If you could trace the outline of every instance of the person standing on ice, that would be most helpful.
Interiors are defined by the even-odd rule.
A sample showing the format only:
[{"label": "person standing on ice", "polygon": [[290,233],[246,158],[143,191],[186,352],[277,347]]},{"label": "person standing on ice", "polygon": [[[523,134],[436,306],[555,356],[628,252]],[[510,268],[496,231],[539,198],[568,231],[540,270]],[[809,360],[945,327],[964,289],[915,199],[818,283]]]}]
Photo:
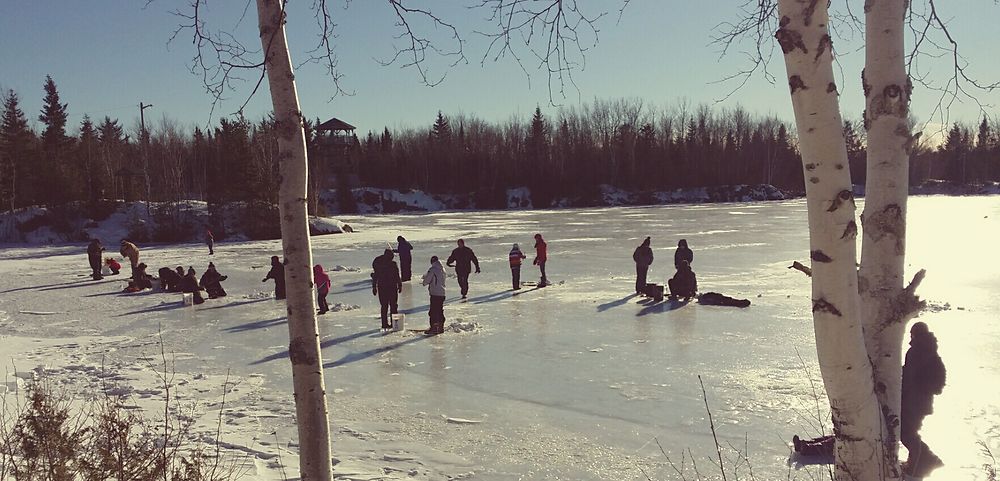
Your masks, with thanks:
[{"label": "person standing on ice", "polygon": [[679,270],[682,261],[686,261],[690,267],[693,262],[693,253],[689,247],[685,239],[679,240],[677,248],[674,255],[674,259],[675,269]]},{"label": "person standing on ice", "polygon": [[437,256],[432,256],[430,261],[432,265],[422,278],[422,285],[427,286],[430,298],[429,319],[430,324],[427,333],[429,335],[435,335],[443,333],[444,329],[445,318],[443,310],[444,301],[446,297],[445,283],[446,279],[446,275],[444,269]]},{"label": "person standing on ice", "polygon": [[389,320],[389,315],[398,313],[398,295],[402,290],[402,284],[398,266],[394,260],[392,249],[385,249],[383,255],[376,257],[372,264],[373,295],[378,296],[381,308],[381,315],[382,329],[390,329],[392,326]]},{"label": "person standing on ice", "polygon": [[547,245],[540,233],[536,233],[534,236],[535,241],[536,257],[533,262],[534,265],[539,265],[541,276],[538,286],[541,287],[548,285],[548,282],[545,269],[545,265],[547,260]]},{"label": "person standing on ice", "polygon": [[313,269],[314,284],[316,285],[318,310],[317,314],[322,315],[329,311],[329,306],[326,299],[331,287],[331,279],[324,271],[323,267],[317,263]]},{"label": "person standing on ice", "polygon": [[635,290],[637,294],[644,293],[647,282],[647,277],[648,271],[654,259],[653,253],[651,247],[651,238],[647,236],[644,240],[641,245],[636,248],[633,254],[633,259],[636,264],[636,285]]},{"label": "person standing on ice", "polygon": [[206,228],[205,235],[205,241],[210,251],[210,255],[214,255],[214,237],[211,231]]},{"label": "person standing on ice", "polygon": [[469,284],[468,280],[471,273],[472,265],[475,264],[475,271],[478,275],[481,272],[478,260],[474,253],[470,248],[466,246],[463,238],[457,241],[458,247],[453,250],[446,262],[447,267],[454,267],[456,272],[462,298],[466,300],[469,289]]},{"label": "person standing on ice", "polygon": [[286,298],[284,267],[278,256],[271,256],[271,268],[265,277],[262,281],[263,283],[272,278],[275,282],[275,298],[278,300],[282,300]]},{"label": "person standing on ice", "polygon": [[904,472],[918,478],[926,476],[935,468],[943,464],[939,457],[935,455],[921,438],[919,433],[924,417],[933,412],[933,396],[942,392],[945,385],[946,375],[945,367],[937,351],[937,339],[924,322],[915,322],[911,328],[910,347],[906,353],[902,373],[900,425],[900,440],[910,453],[904,467]]},{"label": "person standing on ice", "polygon": [[399,253],[401,273],[401,281],[404,282],[410,281],[412,276],[412,254],[413,246],[402,236],[397,236],[397,248],[393,251]]},{"label": "person standing on ice", "polygon": [[509,255],[509,261],[512,274],[512,280],[513,290],[520,290],[520,273],[522,262],[526,257],[520,249],[518,244],[514,243]]},{"label": "person standing on ice", "polygon": [[92,276],[93,280],[99,280],[103,279],[102,270],[102,253],[104,249],[99,239],[96,238],[91,240],[88,246],[87,251],[89,263],[92,270]]},{"label": "person standing on ice", "polygon": [[134,279],[137,267],[139,263],[139,250],[137,246],[127,240],[123,239],[120,246],[120,254],[124,257],[129,259],[132,277]]}]

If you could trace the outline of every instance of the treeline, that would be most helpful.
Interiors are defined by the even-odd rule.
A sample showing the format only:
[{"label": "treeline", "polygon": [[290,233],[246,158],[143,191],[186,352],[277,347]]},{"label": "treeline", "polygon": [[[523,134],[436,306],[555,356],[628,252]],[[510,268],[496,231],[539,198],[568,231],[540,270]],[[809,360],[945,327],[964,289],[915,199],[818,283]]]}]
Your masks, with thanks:
[{"label": "treeline", "polygon": [[[365,185],[394,188],[418,188],[432,192],[455,193],[475,192],[501,199],[507,187],[529,186],[535,206],[546,206],[555,198],[595,196],[601,183],[628,189],[648,190],[711,185],[768,183],[794,191],[804,190],[801,163],[788,125],[776,118],[754,116],[739,108],[717,111],[703,105],[695,108],[652,109],[636,98],[607,101],[596,100],[579,108],[563,108],[548,117],[538,107],[529,120],[513,117],[505,122],[491,123],[469,115],[444,116],[440,111],[430,128],[367,134],[361,145],[361,179]],[[489,199],[480,199],[479,205],[490,205]]]},{"label": "treeline", "polygon": [[[351,176],[330,177],[334,172],[358,172],[361,185],[400,189],[415,188],[434,193],[476,193],[478,206],[502,206],[507,188],[529,186],[534,206],[546,206],[559,197],[586,198],[596,195],[602,183],[632,190],[658,190],[682,187],[768,183],[789,191],[803,191],[803,176],[796,140],[788,124],[773,117],[753,115],[740,108],[716,110],[708,106],[652,108],[639,99],[594,100],[577,108],[563,108],[546,115],[539,107],[529,119],[514,117],[502,122],[491,122],[466,114],[447,116],[440,112],[427,127],[370,132],[360,141],[355,137],[329,142],[312,130],[319,120],[306,121],[310,168],[310,209],[319,213],[318,191],[344,186]],[[277,144],[273,119],[222,118],[213,128],[183,127],[165,117],[147,128],[127,128],[108,115],[96,121],[85,114],[78,125],[68,124],[68,105],[62,102],[54,80],[45,78],[41,133],[32,130],[15,91],[4,92],[0,141],[0,204],[4,210],[33,205],[56,206],[78,201],[95,205],[104,200],[206,200],[211,207],[235,202],[244,203],[263,216],[273,216],[277,195]],[[998,126],[984,119],[978,129],[955,124],[941,147],[917,146],[912,157],[911,181],[940,178],[969,183],[1000,179]],[[844,127],[855,183],[864,183],[865,150],[862,127],[848,120]],[[340,208],[349,210],[351,197],[341,195]]]}]

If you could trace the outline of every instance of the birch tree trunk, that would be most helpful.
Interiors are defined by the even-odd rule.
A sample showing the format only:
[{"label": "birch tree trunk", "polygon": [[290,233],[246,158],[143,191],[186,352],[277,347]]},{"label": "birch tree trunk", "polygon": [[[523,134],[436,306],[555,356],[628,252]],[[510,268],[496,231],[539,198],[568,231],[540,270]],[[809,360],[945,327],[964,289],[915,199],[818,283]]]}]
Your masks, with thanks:
[{"label": "birch tree trunk", "polygon": [[859,287],[867,348],[874,369],[875,389],[881,408],[884,426],[884,479],[901,479],[898,454],[900,400],[902,372],[902,347],[906,324],[919,310],[920,304],[913,292],[923,275],[922,270],[908,289],[903,288],[905,241],[905,225],[909,172],[909,149],[914,139],[911,135],[908,120],[911,85],[905,69],[904,26],[907,0],[868,0],[865,4],[866,26],[866,66],[862,75],[866,104],[864,120],[868,141],[867,173],[865,207],[862,217],[862,258],[859,276]]},{"label": "birch tree trunk", "polygon": [[827,3],[816,0],[779,0],[780,22],[776,37],[783,51],[804,167],[812,265],[812,311],[819,364],[832,411],[836,448],[835,476],[837,480],[875,480],[880,478],[881,444],[879,407],[873,388],[872,371],[865,345],[860,316],[856,263],[856,236],[858,231],[837,89],[832,68],[832,41],[829,33]]},{"label": "birch tree trunk", "polygon": [[318,330],[312,297],[312,259],[307,217],[307,161],[304,130],[284,28],[285,19],[282,0],[257,0],[261,42],[265,56],[265,65],[274,111],[279,154],[279,205],[283,252],[286,260],[287,312],[290,339],[289,354],[292,365],[293,383],[300,451],[300,478],[304,481],[330,481],[332,474],[329,427]]}]

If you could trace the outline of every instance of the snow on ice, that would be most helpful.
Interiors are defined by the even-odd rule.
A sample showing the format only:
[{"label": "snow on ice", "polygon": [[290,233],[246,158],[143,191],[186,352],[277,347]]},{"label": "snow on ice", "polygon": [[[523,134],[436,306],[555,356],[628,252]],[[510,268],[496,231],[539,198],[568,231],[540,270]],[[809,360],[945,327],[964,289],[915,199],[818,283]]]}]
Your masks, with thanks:
[{"label": "snow on ice", "polygon": [[[815,436],[830,426],[815,358],[808,278],[786,266],[809,255],[804,200],[776,202],[498,212],[443,212],[421,215],[342,216],[339,220],[357,228],[353,235],[313,237],[315,261],[328,266],[365,266],[400,234],[414,243],[413,278],[420,279],[431,255],[446,256],[462,236],[480,258],[483,274],[472,274],[469,300],[461,301],[456,280],[449,278],[445,312],[450,330],[430,338],[411,332],[382,334],[367,268],[332,269],[331,312],[319,318],[338,479],[631,480],[676,479],[656,440],[675,461],[690,447],[707,475],[714,449],[697,376],[703,377],[721,443],[748,447],[757,479],[814,479],[822,470],[788,457],[791,435]],[[4,246],[0,251],[0,352],[7,374],[0,390],[10,396],[41,377],[78,396],[125,395],[134,408],[159,413],[165,394],[159,375],[161,339],[175,376],[171,394],[189,409],[195,438],[213,442],[226,385],[221,438],[224,452],[245,458],[251,480],[274,480],[298,470],[285,308],[259,280],[270,256],[280,254],[280,241],[218,242],[213,257],[200,245],[142,245],[142,260],[152,267],[190,265],[200,273],[211,260],[227,279],[228,297],[185,308],[179,295],[151,291],[122,296],[123,276],[90,281],[84,245]],[[993,358],[1000,348],[1000,275],[990,262],[1000,228],[1000,199],[992,197],[916,197],[909,206],[908,271],[929,270],[919,294],[936,306],[920,315],[938,337],[949,382],[924,423],[924,438],[947,464],[928,480],[976,479],[984,462],[978,441],[1000,453],[1000,408],[988,387],[1000,383],[1000,368]],[[693,263],[700,288],[754,301],[748,309],[649,301],[633,296],[632,250],[649,234],[656,259],[649,280],[660,284],[673,274],[672,253],[678,239],[687,239],[695,254]],[[517,241],[531,260],[531,236],[541,231],[549,243],[548,275],[557,285],[510,291],[507,251]],[[418,282],[408,282],[399,298],[408,328],[426,328],[428,295]],[[535,282],[539,272],[527,262],[521,279]]]}]

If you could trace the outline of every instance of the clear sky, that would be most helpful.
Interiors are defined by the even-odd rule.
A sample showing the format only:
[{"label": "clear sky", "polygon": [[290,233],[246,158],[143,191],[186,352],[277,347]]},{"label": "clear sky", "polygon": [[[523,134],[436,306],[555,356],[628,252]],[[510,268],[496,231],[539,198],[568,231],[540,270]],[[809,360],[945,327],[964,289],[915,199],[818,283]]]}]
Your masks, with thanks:
[{"label": "clear sky", "polygon": [[[189,32],[184,32],[170,45],[166,43],[181,20],[170,12],[189,8],[186,0],[154,0],[146,9],[144,0],[59,1],[49,0],[6,0],[0,20],[0,89],[14,89],[21,97],[23,108],[35,125],[43,96],[42,85],[46,74],[53,75],[75,126],[86,112],[96,119],[108,115],[130,126],[138,123],[138,102],[152,103],[146,118],[156,123],[163,115],[187,125],[208,123],[211,100],[197,76],[188,71],[194,51]],[[449,59],[431,58],[427,65],[433,75],[448,74],[435,88],[422,85],[416,70],[378,64],[394,54],[395,18],[390,6],[383,0],[332,0],[343,88],[354,93],[329,101],[332,84],[321,67],[307,64],[297,72],[300,99],[306,117],[325,119],[335,116],[358,127],[359,134],[388,127],[427,126],[438,112],[472,114],[489,121],[504,121],[512,115],[528,117],[536,105],[553,115],[544,73],[535,69],[536,63],[527,62],[531,80],[509,59],[480,63],[488,40],[471,32],[488,29],[486,10],[465,8],[481,0],[412,0],[406,5],[426,7],[455,24],[464,35],[467,63],[447,69]],[[610,12],[598,22],[599,42],[586,53],[586,69],[575,74],[578,91],[570,88],[566,98],[556,97],[555,102],[569,107],[596,98],[636,97],[651,105],[711,103],[724,97],[735,85],[713,83],[747,66],[740,47],[722,59],[712,40],[720,23],[737,19],[742,0],[632,0],[619,19],[617,0],[578,0],[590,13]],[[1000,8],[989,0],[960,0],[938,4],[969,59],[974,75],[989,81],[1000,81],[1000,68],[995,51],[998,36],[995,24]],[[779,49],[770,67],[777,79],[773,85],[758,75],[720,106],[740,105],[754,113],[793,118]],[[864,58],[859,34],[836,42],[840,59],[842,107],[846,117],[858,119],[864,106],[859,77]],[[259,49],[254,1],[241,25],[244,0],[208,0],[209,28],[233,31],[246,45]],[[318,30],[309,10],[313,0],[290,0],[288,30],[293,59],[301,60],[315,43]],[[921,121],[929,118],[939,94],[917,87],[912,111]],[[951,119],[975,124],[981,116],[977,104],[960,100],[951,107]],[[234,112],[244,101],[253,82],[240,85],[217,110],[216,117]],[[270,107],[266,87],[247,105],[247,117],[258,120]],[[937,78],[949,74],[949,64],[924,62],[924,68]],[[415,26],[446,47],[444,32],[418,22]],[[982,102],[996,104],[1000,96],[982,94]],[[863,2],[851,0],[858,12]]]}]

